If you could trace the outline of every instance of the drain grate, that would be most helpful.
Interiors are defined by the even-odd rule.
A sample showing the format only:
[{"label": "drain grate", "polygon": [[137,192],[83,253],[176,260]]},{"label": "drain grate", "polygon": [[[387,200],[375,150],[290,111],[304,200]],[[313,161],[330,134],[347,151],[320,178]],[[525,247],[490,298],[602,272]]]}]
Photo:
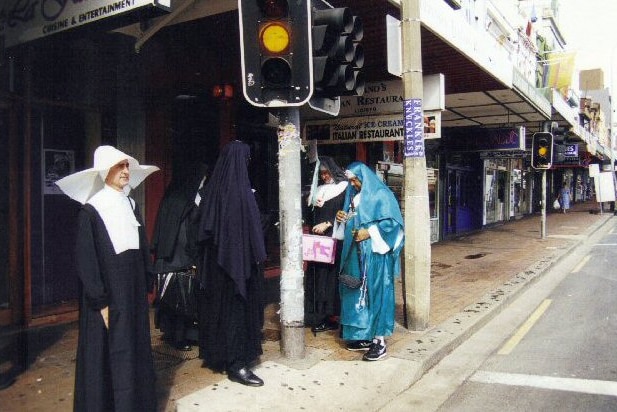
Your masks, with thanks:
[{"label": "drain grate", "polygon": [[183,351],[177,350],[164,342],[153,342],[152,351],[154,362],[155,370],[162,370],[176,365],[184,361],[198,358],[198,349],[194,345],[191,351]]}]

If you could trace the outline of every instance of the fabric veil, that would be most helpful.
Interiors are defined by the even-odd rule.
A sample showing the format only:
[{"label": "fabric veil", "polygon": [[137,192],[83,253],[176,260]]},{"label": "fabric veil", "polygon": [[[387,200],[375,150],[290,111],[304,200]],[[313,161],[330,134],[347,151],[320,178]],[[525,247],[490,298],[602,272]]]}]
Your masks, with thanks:
[{"label": "fabric veil", "polygon": [[[362,184],[361,192],[365,195],[370,197],[371,207],[359,208],[358,213],[359,224],[363,227],[367,227],[370,223],[385,219],[393,219],[403,228],[403,220],[398,203],[392,192],[377,176],[369,167],[360,162],[353,162],[346,169],[350,171],[358,178]],[[347,189],[344,207],[346,212],[349,211],[352,199],[358,193],[354,187],[350,184]]]},{"label": "fabric veil", "polygon": [[264,238],[259,210],[250,183],[247,166],[250,156],[250,147],[239,141],[233,141],[226,145],[221,152],[211,176],[203,190],[200,208],[199,241],[211,241],[216,247],[216,261],[234,281],[239,293],[246,298],[246,283],[251,274],[251,266],[265,261],[266,257]]},{"label": "fabric veil", "polygon": [[309,206],[313,206],[316,204],[317,188],[319,184],[319,173],[320,169],[326,169],[330,172],[335,184],[337,184],[343,181],[348,181],[343,170],[330,156],[319,156],[317,162],[315,162],[315,170],[314,170],[310,193],[307,202]]}]

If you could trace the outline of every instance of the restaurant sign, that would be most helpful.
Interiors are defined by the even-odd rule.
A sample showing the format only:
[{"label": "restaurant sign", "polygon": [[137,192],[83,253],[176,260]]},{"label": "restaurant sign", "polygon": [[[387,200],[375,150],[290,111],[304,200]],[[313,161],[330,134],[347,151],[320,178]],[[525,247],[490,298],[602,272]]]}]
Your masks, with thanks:
[{"label": "restaurant sign", "polygon": [[[405,132],[405,119],[401,114],[391,115],[367,116],[340,118],[333,120],[317,120],[305,122],[303,138],[304,141],[317,140],[319,144],[331,144],[350,143],[404,140]],[[441,122],[441,112],[424,112],[424,139],[436,138],[440,137],[440,128],[435,126]]]},{"label": "restaurant sign", "polygon": [[0,36],[6,48],[17,45],[109,17],[117,15],[146,6],[154,6],[167,11],[171,9],[171,0],[5,0],[0,3]]}]

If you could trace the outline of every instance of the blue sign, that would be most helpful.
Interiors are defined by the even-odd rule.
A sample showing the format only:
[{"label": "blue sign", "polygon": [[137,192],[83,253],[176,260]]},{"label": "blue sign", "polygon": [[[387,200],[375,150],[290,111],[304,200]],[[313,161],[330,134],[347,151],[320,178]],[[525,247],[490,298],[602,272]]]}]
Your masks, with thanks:
[{"label": "blue sign", "polygon": [[579,153],[578,152],[578,144],[566,144],[565,147],[565,157],[574,157],[578,158]]},{"label": "blue sign", "polygon": [[424,134],[424,122],[421,99],[408,99],[403,101],[404,111],[404,157],[425,157]]}]

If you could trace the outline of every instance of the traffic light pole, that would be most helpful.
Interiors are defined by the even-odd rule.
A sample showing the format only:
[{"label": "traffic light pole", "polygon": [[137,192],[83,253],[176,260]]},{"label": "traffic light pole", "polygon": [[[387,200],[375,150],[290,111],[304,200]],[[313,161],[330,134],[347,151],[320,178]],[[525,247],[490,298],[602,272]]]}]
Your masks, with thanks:
[{"label": "traffic light pole", "polygon": [[541,239],[545,239],[547,235],[546,232],[546,215],[547,193],[547,177],[546,179],[547,171],[542,169],[542,198],[541,204],[542,202],[541,213]]},{"label": "traffic light pole", "polygon": [[280,291],[281,298],[280,311],[281,335],[281,352],[287,359],[299,359],[304,358],[305,352],[304,329],[304,298],[302,248],[302,222],[301,195],[301,182],[300,157],[301,147],[299,113],[298,107],[286,107],[278,110],[275,114],[279,119],[278,134],[279,193],[280,250],[281,268]]},{"label": "traffic light pole", "polygon": [[[427,328],[429,320],[430,300],[430,275],[431,263],[430,227],[428,187],[425,155],[415,157],[405,155],[404,164],[403,210],[405,227],[405,239],[403,267],[404,271],[403,285],[406,320],[406,327],[415,330],[423,330]],[[419,99],[420,103],[423,97],[421,43],[420,0],[401,0],[402,29],[402,57],[403,67],[402,76],[404,91],[404,98],[406,102]]]}]

